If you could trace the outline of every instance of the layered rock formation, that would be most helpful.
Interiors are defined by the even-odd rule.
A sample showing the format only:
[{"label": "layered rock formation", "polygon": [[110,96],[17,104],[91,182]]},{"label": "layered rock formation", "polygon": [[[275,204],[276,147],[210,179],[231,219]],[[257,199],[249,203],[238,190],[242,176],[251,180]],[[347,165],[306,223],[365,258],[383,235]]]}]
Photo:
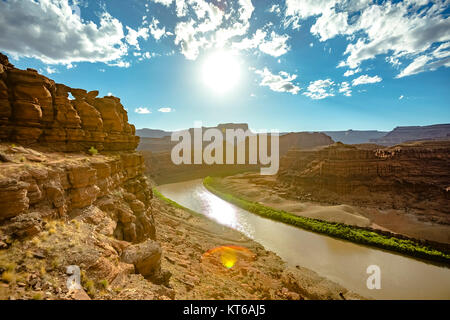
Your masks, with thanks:
[{"label": "layered rock formation", "polygon": [[337,203],[349,203],[363,206],[374,205],[379,207],[410,210],[417,209],[428,215],[430,219],[445,223],[450,223],[449,213],[450,152],[450,141],[403,144],[399,146],[387,148],[375,148],[371,146],[352,146],[339,143],[316,151],[298,150],[291,150],[280,162],[280,169],[277,180],[286,187],[291,195],[298,198]]},{"label": "layered rock formation", "polygon": [[350,130],[344,131],[325,131],[324,133],[332,138],[335,142],[341,142],[345,144],[358,144],[369,143],[371,140],[380,138],[386,135],[388,132],[373,130]]},{"label": "layered rock formation", "polygon": [[165,131],[163,130],[153,129],[143,128],[145,129],[140,129],[136,130],[136,135],[137,135],[142,138],[161,138],[169,136],[169,138],[172,133],[172,132]]},{"label": "layered rock formation", "polygon": [[390,146],[401,143],[409,141],[426,140],[450,140],[450,124],[436,124],[438,125],[422,126],[413,126],[397,127],[386,135],[380,138],[376,139],[371,139],[370,142],[386,146]]},{"label": "layered rock formation", "polygon": [[312,133],[308,132],[298,132],[294,133],[290,133],[280,136],[280,156],[284,155],[291,149],[310,149],[318,147],[327,146],[333,144],[334,142],[329,136],[323,133],[315,132]]},{"label": "layered rock formation", "polygon": [[[13,141],[28,145],[37,143],[41,145],[52,146],[55,150],[74,151],[82,151],[94,147],[99,150],[134,150],[139,142],[139,138],[135,136],[135,127],[128,123],[127,114],[120,102],[120,98],[112,97],[97,98],[99,92],[71,88],[62,84],[58,84],[32,69],[22,70],[15,68],[4,55],[0,54],[0,141]],[[69,101],[69,92],[76,99]]]},{"label": "layered rock formation", "polygon": [[[161,249],[156,241],[155,227],[151,205],[152,193],[150,184],[144,173],[144,158],[134,151],[139,141],[135,134],[134,126],[128,123],[127,114],[117,97],[97,98],[98,92],[72,88],[56,83],[32,70],[20,70],[13,67],[2,54],[0,61],[0,249],[8,248],[16,239],[26,242],[30,237],[39,240],[57,232],[54,221],[68,221],[86,226],[77,248],[86,247],[86,254],[67,258],[63,251],[56,254],[68,263],[76,263],[89,272],[90,277],[112,281],[120,274],[139,273],[156,282],[167,282],[168,276],[160,269]],[[62,234],[59,241],[70,241],[75,227],[64,227],[66,240]],[[57,246],[51,247],[51,241],[46,249],[56,251]],[[68,100],[69,93],[73,94],[74,100]]]},{"label": "layered rock formation", "polygon": [[[38,163],[14,161],[1,165],[0,194],[0,222],[4,223],[0,228],[7,234],[16,236],[31,235],[41,232],[42,218],[64,218],[68,219],[77,218],[96,224],[102,234],[115,237],[121,240],[135,242],[154,237],[155,231],[152,219],[151,209],[148,204],[152,197],[148,182],[144,176],[143,159],[141,155],[135,153],[104,156],[97,156],[93,158],[71,157],[64,157],[61,162],[61,155],[48,153],[40,153]],[[26,158],[28,150],[23,148],[2,146],[2,153],[14,157]]]},{"label": "layered rock formation", "polygon": [[[260,170],[260,164],[254,165],[249,164],[249,146],[248,139],[244,142],[245,154],[245,164],[238,164],[208,165],[204,164],[196,165],[174,165],[171,159],[171,150],[179,142],[171,140],[171,136],[167,136],[160,138],[141,138],[138,149],[144,156],[148,175],[155,181],[160,184],[180,181],[204,177],[210,175],[229,175],[249,171]],[[331,138],[323,133],[298,132],[281,135],[279,139],[279,152],[280,156],[285,155],[291,148],[303,148],[310,149],[329,145],[335,142]],[[223,132],[227,129],[237,129],[248,130],[248,125],[244,124],[219,124],[216,128]],[[224,142],[224,150],[223,163],[226,163],[226,145]],[[235,162],[237,164],[237,147],[234,148]],[[189,129],[192,139],[194,135],[193,129]],[[203,142],[203,150],[207,145],[211,142]],[[239,141],[236,145],[242,145],[243,141]],[[193,139],[190,144],[193,145]],[[270,150],[270,143],[268,149]],[[204,130],[209,128],[203,128]]]}]

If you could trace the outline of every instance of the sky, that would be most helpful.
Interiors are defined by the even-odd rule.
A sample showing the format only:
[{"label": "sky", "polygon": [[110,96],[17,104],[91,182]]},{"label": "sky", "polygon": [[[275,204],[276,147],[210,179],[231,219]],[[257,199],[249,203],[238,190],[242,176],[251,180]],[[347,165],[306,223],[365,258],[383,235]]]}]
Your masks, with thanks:
[{"label": "sky", "polygon": [[450,0],[371,1],[367,0],[287,0],[283,1],[249,0],[103,0],[0,0],[0,51],[8,55],[17,68],[34,68],[58,82],[76,88],[99,90],[101,96],[112,95],[119,97],[128,112],[129,121],[139,128],[174,130],[192,127],[197,120],[207,127],[229,122],[249,123],[251,129],[275,129],[282,132],[293,131],[368,130],[391,130],[397,126],[450,123]]}]

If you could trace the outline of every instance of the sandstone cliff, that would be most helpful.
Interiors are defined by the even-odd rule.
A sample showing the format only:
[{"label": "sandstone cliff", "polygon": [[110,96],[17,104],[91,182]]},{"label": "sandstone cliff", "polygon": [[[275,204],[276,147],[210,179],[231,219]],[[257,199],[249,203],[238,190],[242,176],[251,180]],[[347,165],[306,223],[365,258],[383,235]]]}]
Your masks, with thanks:
[{"label": "sandstone cliff", "polygon": [[[18,268],[20,272],[44,282],[43,270],[39,277],[32,271],[36,268],[23,263],[24,259],[44,259],[47,263],[42,270],[52,269],[54,281],[67,265],[78,265],[84,273],[84,282],[86,291],[90,287],[88,279],[103,280],[110,283],[119,278],[130,277],[136,272],[156,283],[167,283],[169,275],[160,268],[161,249],[156,240],[156,232],[151,204],[152,194],[150,183],[144,174],[144,161],[142,156],[134,151],[139,141],[134,126],[128,123],[127,114],[119,99],[114,97],[97,98],[98,92],[73,89],[42,76],[34,70],[20,70],[11,65],[5,55],[0,56],[0,249],[0,273],[4,282],[11,283],[9,262],[17,261],[23,264]],[[23,288],[36,289],[36,281],[25,278]],[[51,259],[58,260],[50,268]],[[69,92],[75,99],[69,101]],[[27,256],[25,250],[32,252]]]},{"label": "sandstone cliff", "polygon": [[358,144],[369,143],[371,140],[380,138],[386,135],[388,132],[383,131],[371,130],[353,130],[352,129],[345,131],[325,131],[324,133],[331,137],[334,141],[339,142],[346,144]]},{"label": "sandstone cliff", "polygon": [[401,143],[409,141],[422,140],[450,140],[450,124],[436,124],[438,125],[422,126],[414,126],[396,127],[395,129],[384,136],[376,139],[371,139],[370,142],[375,143],[381,145],[390,146]]},{"label": "sandstone cliff", "polygon": [[[26,145],[37,144],[49,146],[56,150],[71,151],[81,151],[86,150],[93,146],[99,150],[134,150],[139,142],[139,138],[135,136],[135,127],[128,123],[127,114],[120,102],[120,98],[112,97],[97,98],[99,92],[71,88],[62,84],[58,84],[32,69],[22,70],[15,68],[4,55],[0,54],[0,141],[15,141]],[[76,100],[69,100],[69,92]]]},{"label": "sandstone cliff", "polygon": [[280,156],[284,155],[291,149],[310,149],[318,147],[327,146],[333,144],[334,142],[329,136],[323,133],[315,132],[296,132],[294,133],[290,133],[280,136]]},{"label": "sandstone cliff", "polygon": [[[147,169],[147,173],[156,183],[161,184],[193,179],[200,178],[211,175],[230,175],[248,171],[255,171],[260,169],[260,165],[249,165],[249,149],[248,140],[244,143],[245,151],[245,160],[246,164],[220,165],[208,165],[204,164],[198,165],[174,165],[171,159],[171,150],[179,142],[171,141],[171,136],[166,136],[161,138],[141,138],[138,149],[144,156]],[[334,143],[330,137],[322,133],[298,132],[281,135],[279,139],[279,152],[280,156],[285,155],[290,149],[302,148],[311,149],[329,145]],[[248,130],[247,124],[220,124],[216,127],[220,130],[231,129],[239,129]],[[226,163],[226,145],[224,142],[224,157],[223,162]],[[235,162],[237,162],[237,150],[235,146]],[[210,142],[203,142],[204,149]],[[193,138],[192,129],[189,129]]]},{"label": "sandstone cliff", "polygon": [[447,140],[439,142],[426,142],[405,144],[394,147],[386,148],[370,146],[352,146],[339,143],[316,151],[292,150],[280,161],[280,169],[277,180],[286,187],[291,195],[300,198],[335,203],[349,203],[364,206],[377,206],[383,208],[389,208],[411,210],[416,209],[426,215],[426,219],[433,220],[444,223],[450,223],[449,213],[450,149],[450,144]]}]

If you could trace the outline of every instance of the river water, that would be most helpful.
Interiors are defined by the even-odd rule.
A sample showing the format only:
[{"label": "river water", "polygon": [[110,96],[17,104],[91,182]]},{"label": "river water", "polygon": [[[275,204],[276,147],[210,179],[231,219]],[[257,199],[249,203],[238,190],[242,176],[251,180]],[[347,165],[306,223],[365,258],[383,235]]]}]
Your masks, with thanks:
[{"label": "river water", "polygon": [[[163,195],[184,206],[205,215],[222,224],[240,231],[262,245],[267,249],[276,253],[285,261],[292,266],[299,265],[312,270],[325,277],[338,283],[347,288],[364,296],[379,299],[450,299],[450,269],[448,268],[392,253],[306,231],[286,224],[263,218],[224,201],[208,191],[203,185],[201,179],[163,185],[157,188]],[[367,289],[367,280],[369,276],[366,269],[373,264],[380,268],[381,289]]]}]

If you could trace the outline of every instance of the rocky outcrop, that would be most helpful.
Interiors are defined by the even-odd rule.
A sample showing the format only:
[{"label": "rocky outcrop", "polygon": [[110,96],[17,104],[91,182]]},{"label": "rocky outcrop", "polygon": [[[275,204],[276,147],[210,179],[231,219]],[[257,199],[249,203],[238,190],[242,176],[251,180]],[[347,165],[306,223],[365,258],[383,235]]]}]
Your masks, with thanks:
[{"label": "rocky outcrop", "polygon": [[353,130],[352,129],[345,131],[325,131],[324,133],[332,138],[335,142],[341,142],[345,144],[358,144],[369,143],[373,139],[377,139],[385,136],[388,132],[383,131],[371,130]]},{"label": "rocky outcrop", "polygon": [[136,135],[137,135],[142,138],[162,138],[167,136],[171,136],[172,132],[165,131],[163,130],[154,129],[142,128],[144,129],[140,129],[136,130]]},{"label": "rocky outcrop", "polygon": [[449,141],[404,144],[399,146],[387,148],[368,148],[345,145],[340,143],[314,151],[290,150],[287,155],[281,159],[278,180],[288,191],[293,196],[297,198],[337,203],[348,203],[366,206],[367,205],[398,209],[419,209],[430,214],[430,219],[436,219],[440,222],[450,223],[449,216],[450,146]]},{"label": "rocky outcrop", "polygon": [[[142,155],[135,153],[119,153],[107,156],[86,157],[76,158],[66,161],[59,154],[43,153],[40,164],[18,163],[2,164],[0,172],[6,178],[0,178],[0,222],[4,222],[3,230],[9,234],[19,235],[16,231],[17,220],[23,221],[25,217],[39,212],[40,218],[52,218],[79,219],[96,225],[101,233],[131,242],[138,242],[148,238],[154,238],[155,232],[151,210],[149,204],[152,196],[148,181],[143,175],[144,169]],[[13,148],[4,146],[4,153],[14,155]],[[34,219],[36,227],[32,229],[36,233],[40,231],[39,224],[39,219]],[[31,231],[26,232],[29,236]]]},{"label": "rocky outcrop", "polygon": [[[86,151],[92,146],[99,150],[133,150],[137,147],[139,140],[135,135],[135,127],[128,123],[127,113],[120,102],[120,98],[112,97],[97,98],[99,92],[71,88],[62,84],[58,84],[32,69],[22,70],[16,68],[10,64],[6,56],[0,54],[0,141],[14,141],[25,145],[36,144],[49,146],[55,150],[74,151]],[[69,94],[73,96],[75,100],[69,100]]]},{"label": "rocky outcrop", "polygon": [[412,126],[396,127],[395,129],[384,136],[377,139],[371,139],[370,142],[386,146],[390,146],[401,143],[409,141],[424,140],[450,140],[450,124],[436,124],[438,125],[422,126]]},{"label": "rocky outcrop", "polygon": [[[171,136],[166,136],[161,138],[141,138],[138,149],[144,156],[148,175],[159,184],[168,183],[192,179],[201,178],[210,175],[228,175],[240,173],[247,171],[254,171],[260,169],[260,164],[253,165],[249,164],[249,145],[248,140],[244,143],[245,153],[245,160],[246,164],[240,164],[226,165],[226,144],[224,144],[224,155],[223,164],[219,165],[209,165],[205,164],[191,165],[175,165],[171,159],[171,150],[179,142],[171,140]],[[291,148],[303,148],[310,149],[329,145],[334,143],[330,137],[322,133],[297,132],[293,133],[285,134],[279,137],[279,150],[280,156],[285,155]],[[244,124],[219,124],[216,128],[222,131],[228,129],[237,129],[248,130],[248,125]],[[203,142],[204,149],[210,142]],[[234,151],[236,163],[237,147]],[[189,129],[193,138],[193,129]]]},{"label": "rocky outcrop", "polygon": [[310,149],[318,147],[327,146],[333,144],[334,142],[329,136],[323,133],[315,132],[293,132],[295,133],[290,133],[280,136],[280,156],[284,155],[291,149]]},{"label": "rocky outcrop", "polygon": [[[113,281],[120,273],[140,272],[151,280],[167,283],[168,277],[160,268],[161,250],[155,241],[156,233],[151,204],[153,195],[150,184],[145,175],[143,156],[134,151],[139,141],[134,126],[128,123],[127,114],[119,99],[114,97],[97,98],[98,92],[71,88],[47,78],[32,69],[20,70],[11,65],[5,56],[0,55],[0,249],[6,249],[16,240],[26,242],[32,237],[37,242],[60,231],[68,234],[58,234],[59,244],[48,243],[47,252],[62,247],[74,239],[62,239],[69,234],[73,237],[74,230],[83,225],[82,243],[77,244],[79,248],[85,247],[89,254],[73,254],[69,257],[62,252],[57,253],[69,263],[84,267],[90,277],[99,280]],[[130,253],[133,248],[143,248],[132,260]],[[125,260],[130,262],[119,261],[122,253]],[[72,226],[58,228],[59,224]],[[75,99],[69,100],[70,93]]]}]

